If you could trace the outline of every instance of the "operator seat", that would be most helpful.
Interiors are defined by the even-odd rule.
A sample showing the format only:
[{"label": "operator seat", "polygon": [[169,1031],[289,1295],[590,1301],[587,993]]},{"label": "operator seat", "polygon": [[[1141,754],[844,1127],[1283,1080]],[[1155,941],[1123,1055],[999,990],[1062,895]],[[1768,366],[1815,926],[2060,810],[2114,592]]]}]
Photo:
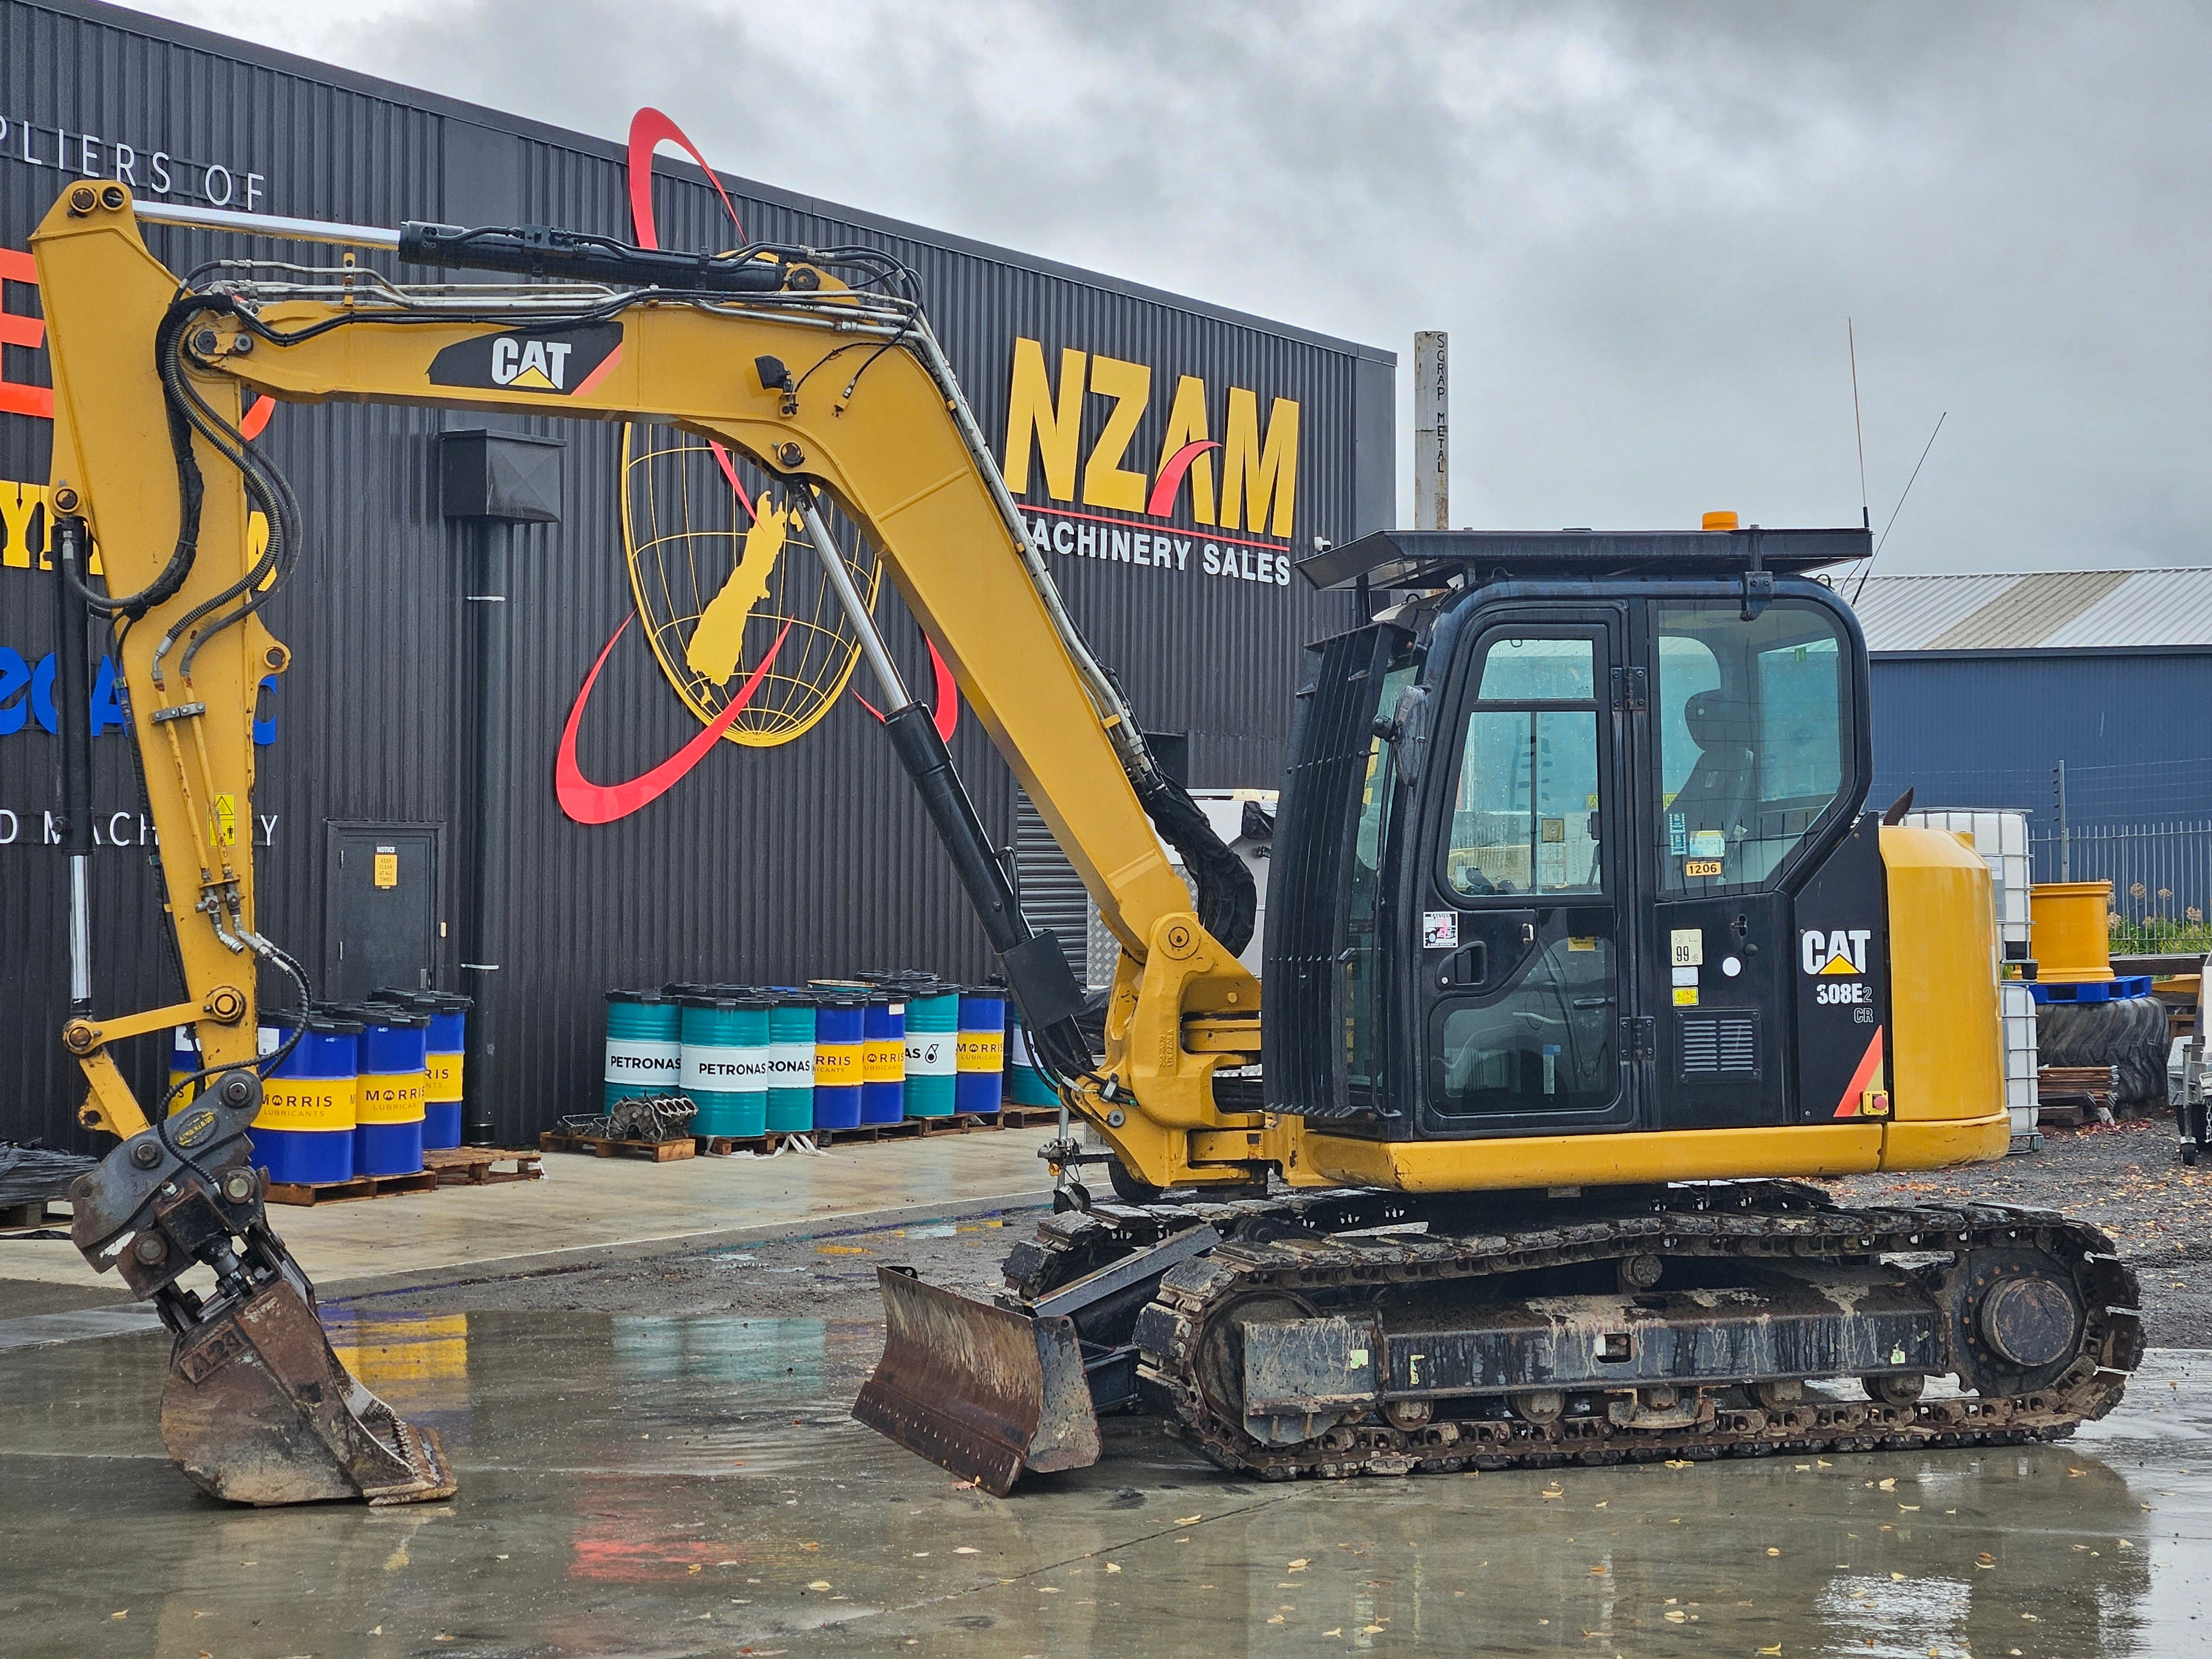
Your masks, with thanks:
[{"label": "operator seat", "polygon": [[1686,831],[1717,830],[1726,836],[1731,853],[1749,832],[1744,821],[1752,789],[1755,756],[1747,741],[1746,711],[1723,690],[1712,690],[1693,694],[1684,705],[1685,726],[1700,756],[1668,810],[1682,816]]}]

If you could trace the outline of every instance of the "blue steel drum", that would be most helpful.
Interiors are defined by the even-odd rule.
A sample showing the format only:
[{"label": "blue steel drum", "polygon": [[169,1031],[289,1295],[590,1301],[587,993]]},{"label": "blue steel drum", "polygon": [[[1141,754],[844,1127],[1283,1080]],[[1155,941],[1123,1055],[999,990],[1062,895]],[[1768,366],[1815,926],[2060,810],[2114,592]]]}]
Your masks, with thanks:
[{"label": "blue steel drum", "polygon": [[257,1162],[267,1168],[272,1183],[316,1184],[349,1181],[356,1175],[356,1122],[361,1021],[318,1008],[308,1012],[276,1011],[264,1013],[264,1036],[274,1038],[271,1052],[298,1030],[301,1038],[264,1081],[263,1102],[249,1133]]},{"label": "blue steel drum", "polygon": [[1006,1001],[1003,988],[994,987],[963,988],[958,999],[958,1025],[956,1072],[956,1110],[960,1113],[994,1114],[1002,1105]]},{"label": "blue steel drum", "polygon": [[374,1002],[394,1004],[430,1016],[427,1057],[427,1079],[424,1107],[424,1145],[427,1149],[454,1148],[463,1144],[466,1021],[474,1000],[460,994],[386,989],[374,993]]},{"label": "blue steel drum", "polygon": [[897,1123],[904,1115],[905,1042],[905,1003],[902,995],[874,991],[869,995],[864,1018],[863,1076],[860,1121],[864,1126]]},{"label": "blue steel drum", "polygon": [[860,1125],[863,1098],[866,1000],[858,996],[831,994],[821,996],[817,1004],[813,1111],[813,1127],[818,1130],[854,1128]]},{"label": "blue steel drum", "polygon": [[430,1015],[386,1004],[339,1005],[343,1017],[361,1020],[359,1089],[355,1133],[356,1176],[393,1176],[419,1173],[422,1169],[424,1108],[428,1081]]}]

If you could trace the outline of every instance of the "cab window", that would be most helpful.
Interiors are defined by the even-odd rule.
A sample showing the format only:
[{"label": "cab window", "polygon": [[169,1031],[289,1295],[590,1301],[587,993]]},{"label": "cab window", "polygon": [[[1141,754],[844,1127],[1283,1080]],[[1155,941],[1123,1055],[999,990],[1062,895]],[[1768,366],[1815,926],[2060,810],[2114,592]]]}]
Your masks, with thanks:
[{"label": "cab window", "polygon": [[1501,637],[1487,644],[1477,684],[1477,699],[1464,724],[1445,859],[1444,880],[1462,897],[1599,893],[1603,887],[1600,853],[1599,731],[1595,706],[1595,641],[1590,638]]},{"label": "cab window", "polygon": [[1662,890],[1687,891],[1763,884],[1772,879],[1841,792],[1853,741],[1845,677],[1848,657],[1839,623],[1826,611],[1801,602],[1778,601],[1747,623],[1734,600],[1656,605],[1656,674],[1652,708],[1659,739],[1657,858]]}]

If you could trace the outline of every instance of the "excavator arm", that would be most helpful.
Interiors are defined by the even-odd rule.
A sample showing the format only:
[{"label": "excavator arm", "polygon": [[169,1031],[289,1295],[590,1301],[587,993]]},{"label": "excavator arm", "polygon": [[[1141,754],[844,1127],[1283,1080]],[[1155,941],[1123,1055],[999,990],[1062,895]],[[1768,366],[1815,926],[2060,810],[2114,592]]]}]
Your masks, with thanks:
[{"label": "excavator arm", "polygon": [[[337,228],[138,204],[118,184],[68,189],[34,236],[56,395],[51,495],[64,614],[109,621],[155,825],[187,995],[178,1006],[107,1019],[95,1015],[81,960],[64,1042],[89,1081],[82,1121],[124,1139],[79,1195],[74,1237],[96,1267],[117,1265],[179,1334],[164,1422],[173,1455],[211,1492],[260,1503],[361,1493],[385,1502],[451,1492],[439,1452],[345,1376],[313,1320],[312,1290],[267,1225],[246,1138],[271,1059],[257,1054],[258,967],[307,988],[301,967],[258,929],[252,854],[252,703],[262,679],[290,665],[259,611],[303,550],[289,487],[238,432],[248,392],[289,402],[360,401],[668,422],[740,453],[779,480],[883,688],[891,739],[930,811],[1064,1097],[1150,1184],[1245,1184],[1265,1176],[1260,1116],[1215,1109],[1212,1073],[1257,1057],[1259,984],[1237,961],[1252,917],[1249,879],[1151,759],[1130,710],[1067,617],[918,301],[837,279],[836,262],[799,249],[757,249],[717,258],[659,253],[565,232]],[[1123,949],[1099,1062],[1075,1029],[1080,998],[1055,939],[1030,931],[927,711],[908,696],[820,516],[825,501],[858,526],[1074,866]],[[404,262],[529,272],[526,283],[402,286],[347,258],[322,269],[224,261],[181,281],[146,250],[141,218],[397,249]],[[197,1026],[209,1087],[187,1111],[144,1110],[112,1060],[112,1042],[187,1021]],[[1164,833],[1200,878],[1197,907],[1162,849]],[[216,1272],[212,1302],[180,1287],[195,1262]]]}]

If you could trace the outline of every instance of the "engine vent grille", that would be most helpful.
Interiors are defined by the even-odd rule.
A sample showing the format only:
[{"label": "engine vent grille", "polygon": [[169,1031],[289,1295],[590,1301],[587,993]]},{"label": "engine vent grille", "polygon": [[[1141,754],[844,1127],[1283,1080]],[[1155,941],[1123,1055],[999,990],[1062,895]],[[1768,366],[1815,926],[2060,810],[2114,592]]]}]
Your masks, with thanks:
[{"label": "engine vent grille", "polygon": [[1683,1082],[1726,1082],[1757,1079],[1760,1074],[1759,1016],[1755,1009],[1680,1016],[1680,1077]]}]

